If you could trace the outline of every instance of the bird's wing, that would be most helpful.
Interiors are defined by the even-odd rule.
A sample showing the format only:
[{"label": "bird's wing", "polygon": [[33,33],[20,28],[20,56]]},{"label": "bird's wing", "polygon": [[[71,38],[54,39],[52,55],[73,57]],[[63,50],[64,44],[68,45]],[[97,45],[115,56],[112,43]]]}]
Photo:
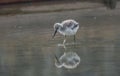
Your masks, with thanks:
[{"label": "bird's wing", "polygon": [[64,21],[63,23],[62,21],[63,27],[72,28],[74,24],[72,21]]}]

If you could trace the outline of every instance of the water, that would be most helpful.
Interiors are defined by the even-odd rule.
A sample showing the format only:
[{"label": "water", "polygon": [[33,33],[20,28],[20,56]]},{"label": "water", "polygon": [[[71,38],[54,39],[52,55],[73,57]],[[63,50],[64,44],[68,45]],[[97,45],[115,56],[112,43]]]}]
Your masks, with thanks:
[{"label": "water", "polygon": [[[120,21],[119,9],[112,11],[107,11],[103,9],[99,10],[95,9],[96,10],[85,10],[71,11],[61,12],[41,14],[37,14],[19,15],[12,16],[0,17],[0,76],[118,76],[120,75],[119,70],[120,72],[120,46],[119,48],[120,42],[120,33],[119,35],[120,29],[119,31],[120,25]],[[75,68],[70,70],[65,68],[57,68],[55,65],[55,60],[54,55],[57,55],[59,58],[65,51],[64,47],[58,45],[62,43],[64,37],[59,34],[57,34],[54,40],[52,39],[51,38],[53,31],[53,26],[54,22],[60,22],[65,19],[67,19],[70,18],[76,19],[76,21],[81,22],[81,27],[76,36],[77,37],[76,41],[77,41],[74,45],[73,42],[73,37],[67,37],[66,48],[68,53],[69,51],[77,53],[81,60],[79,65]]]}]

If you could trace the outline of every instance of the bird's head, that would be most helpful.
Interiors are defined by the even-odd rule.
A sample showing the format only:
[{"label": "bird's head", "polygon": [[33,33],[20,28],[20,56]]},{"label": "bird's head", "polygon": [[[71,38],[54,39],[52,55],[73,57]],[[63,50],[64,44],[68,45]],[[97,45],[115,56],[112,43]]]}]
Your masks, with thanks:
[{"label": "bird's head", "polygon": [[54,26],[54,32],[52,38],[54,38],[56,34],[60,27],[61,27],[63,26],[59,23],[55,23]]}]

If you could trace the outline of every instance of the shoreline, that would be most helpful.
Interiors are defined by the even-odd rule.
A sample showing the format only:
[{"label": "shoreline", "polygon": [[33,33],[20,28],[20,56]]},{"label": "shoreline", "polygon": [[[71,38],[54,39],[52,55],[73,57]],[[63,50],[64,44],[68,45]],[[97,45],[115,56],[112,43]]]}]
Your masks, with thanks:
[{"label": "shoreline", "polygon": [[[75,1],[77,2],[74,2],[70,3],[72,2],[66,3],[67,2],[61,3],[62,2],[58,3],[51,3],[53,2],[49,3],[49,2],[44,4],[43,2],[43,4],[39,3],[28,4],[28,3],[24,5],[20,4],[22,5],[14,5],[8,6],[0,7],[1,8],[0,15],[0,16],[5,15],[9,15],[22,14],[37,13],[45,13],[54,12],[69,11],[75,10],[86,9],[94,9],[99,8],[97,9],[102,8],[106,8],[107,9],[107,7],[105,7],[105,5],[101,3],[94,2],[94,3],[89,2],[85,2]],[[120,2],[118,2],[116,10],[117,9],[120,7],[120,5],[119,7],[120,3]]]}]

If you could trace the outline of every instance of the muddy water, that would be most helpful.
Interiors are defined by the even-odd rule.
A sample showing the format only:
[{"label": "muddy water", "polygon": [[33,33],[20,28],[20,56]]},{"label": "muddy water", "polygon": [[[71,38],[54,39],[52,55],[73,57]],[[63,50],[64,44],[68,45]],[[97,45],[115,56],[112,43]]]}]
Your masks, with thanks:
[{"label": "muddy water", "polygon": [[[18,15],[12,16],[0,17],[0,76],[118,76],[120,75],[119,70],[120,72],[120,46],[120,29],[119,31],[120,25],[120,19],[119,10],[109,11],[107,11],[103,9],[98,9],[100,10],[94,9],[96,10],[84,10],[60,12],[53,13],[39,14]],[[53,32],[53,25],[55,22],[59,22],[63,20],[68,18],[72,18],[76,20],[80,23],[81,27],[76,36],[77,38],[76,40],[77,42],[73,44],[73,37],[67,37],[66,51],[64,47],[58,45],[61,44],[63,40],[63,36],[59,34],[56,35],[55,40],[51,39],[51,36]],[[74,69],[70,70],[65,68],[58,68],[53,64],[55,64],[55,60],[54,55],[57,55],[58,58],[63,55],[63,54],[63,53],[67,51],[67,52],[71,51],[77,53],[81,60],[79,65]]]}]

